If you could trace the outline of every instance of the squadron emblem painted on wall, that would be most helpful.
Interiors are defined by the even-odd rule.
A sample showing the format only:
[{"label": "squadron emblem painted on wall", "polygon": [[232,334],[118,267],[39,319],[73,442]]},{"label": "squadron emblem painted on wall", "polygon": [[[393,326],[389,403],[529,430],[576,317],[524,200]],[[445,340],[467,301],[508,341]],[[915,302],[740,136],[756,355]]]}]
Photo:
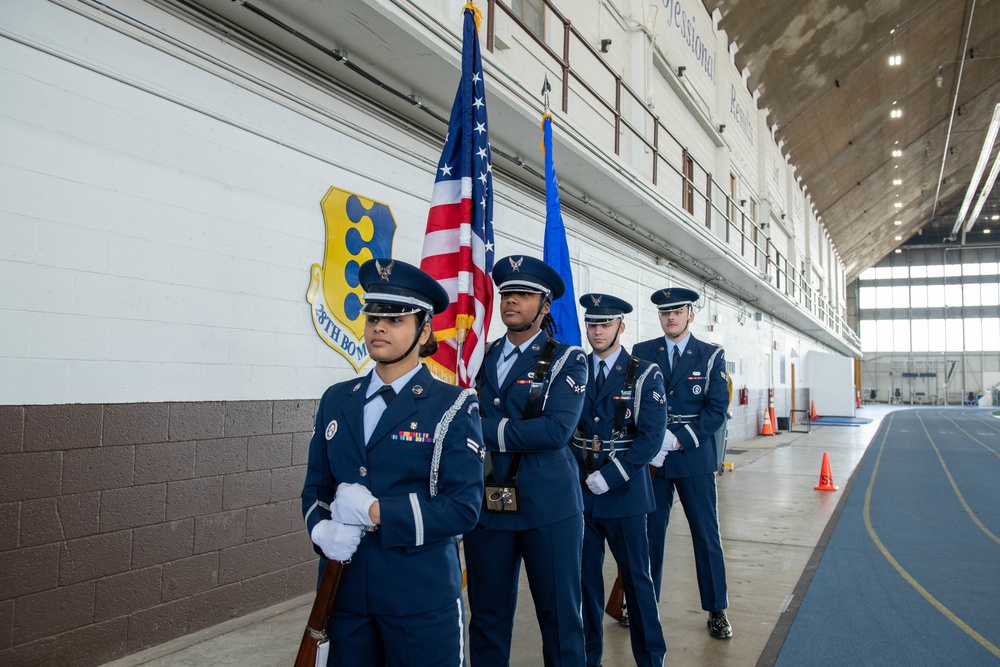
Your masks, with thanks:
[{"label": "squadron emblem painted on wall", "polygon": [[[364,292],[358,280],[358,270],[364,262],[375,257],[391,257],[396,224],[388,205],[332,186],[320,202],[325,223],[326,239],[323,264],[313,264],[306,298],[312,307],[312,320],[317,333],[327,344],[347,359],[357,372],[369,359],[364,340],[364,317],[359,314],[362,306],[361,297]],[[380,275],[391,271],[391,264],[387,267],[380,267]]]}]

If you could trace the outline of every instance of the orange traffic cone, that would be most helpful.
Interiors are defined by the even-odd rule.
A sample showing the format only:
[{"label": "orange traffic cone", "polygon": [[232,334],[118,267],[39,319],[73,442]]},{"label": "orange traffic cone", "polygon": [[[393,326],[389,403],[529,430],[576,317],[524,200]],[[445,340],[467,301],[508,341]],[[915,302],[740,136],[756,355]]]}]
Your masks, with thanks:
[{"label": "orange traffic cone", "polygon": [[771,423],[767,410],[765,410],[764,415],[762,428],[761,435],[771,436],[775,434],[774,430]]},{"label": "orange traffic cone", "polygon": [[812,421],[816,420],[819,416],[816,411],[815,405],[815,401],[811,401],[811,406],[810,421]]},{"label": "orange traffic cone", "polygon": [[830,460],[828,452],[824,452],[822,461],[820,477],[818,485],[814,487],[815,490],[834,491],[838,490],[840,488],[834,485],[833,482]]},{"label": "orange traffic cone", "polygon": [[856,390],[856,408],[860,408],[862,407],[862,403],[861,394],[860,390]]}]

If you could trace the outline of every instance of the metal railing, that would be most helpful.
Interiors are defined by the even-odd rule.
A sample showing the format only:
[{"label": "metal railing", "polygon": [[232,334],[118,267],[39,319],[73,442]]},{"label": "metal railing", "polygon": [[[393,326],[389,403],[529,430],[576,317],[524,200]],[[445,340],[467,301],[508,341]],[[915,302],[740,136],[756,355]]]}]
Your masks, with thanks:
[{"label": "metal railing", "polygon": [[[598,117],[613,134],[610,142],[603,136],[595,137],[620,159],[645,176],[668,200],[676,203],[690,215],[693,223],[702,220],[705,228],[723,245],[727,246],[765,281],[770,283],[792,303],[809,312],[839,336],[859,348],[860,339],[847,323],[844,312],[820,293],[772,245],[771,240],[743,208],[688,151],[686,146],[668,129],[641,96],[602,58],[600,53],[549,0],[543,0],[546,19],[552,17],[561,27],[561,54],[533,31],[502,0],[488,0],[486,47],[492,53],[496,45],[498,10],[541,49],[553,66],[545,70],[559,70],[560,82],[559,107],[566,116],[583,115],[595,107],[599,110]],[[623,156],[623,134],[637,142],[636,149]],[[583,58],[595,68],[574,68],[571,63]],[[636,152],[649,153],[649,160],[635,157]],[[580,74],[581,70],[590,73],[586,79]]]}]

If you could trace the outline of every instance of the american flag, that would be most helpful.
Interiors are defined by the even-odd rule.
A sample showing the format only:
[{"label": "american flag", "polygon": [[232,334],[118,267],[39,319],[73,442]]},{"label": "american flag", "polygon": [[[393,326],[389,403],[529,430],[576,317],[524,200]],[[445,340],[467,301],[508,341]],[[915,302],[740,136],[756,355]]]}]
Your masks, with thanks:
[{"label": "american flag", "polygon": [[[449,294],[452,303],[447,310],[434,316],[433,327],[440,348],[427,363],[437,376],[465,387],[472,386],[483,360],[492,311],[493,287],[491,279],[494,257],[492,168],[479,40],[473,8],[465,8],[461,79],[451,113],[448,132],[437,170],[428,217],[420,267],[440,282]],[[467,335],[459,357],[458,332],[467,328]]]}]

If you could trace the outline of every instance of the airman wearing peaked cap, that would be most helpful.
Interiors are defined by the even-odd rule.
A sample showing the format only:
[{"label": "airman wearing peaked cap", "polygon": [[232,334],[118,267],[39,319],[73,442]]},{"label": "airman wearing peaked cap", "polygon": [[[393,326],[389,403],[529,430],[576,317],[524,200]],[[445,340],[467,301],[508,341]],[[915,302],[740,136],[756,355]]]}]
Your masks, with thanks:
[{"label": "airman wearing peaked cap", "polygon": [[581,562],[584,629],[586,642],[586,665],[602,664],[604,599],[604,557],[606,541],[620,569],[621,584],[627,606],[633,656],[637,666],[662,665],[666,649],[657,609],[656,597],[649,571],[649,547],[646,516],[655,506],[647,465],[660,450],[666,422],[663,376],[657,364],[631,356],[618,339],[625,328],[624,315],[634,310],[627,301],[608,294],[592,293],[581,296],[578,302],[584,307],[587,337],[593,351],[588,356],[589,373],[583,411],[573,439],[584,502],[584,538]]},{"label": "airman wearing peaked cap", "polygon": [[435,346],[430,318],[450,305],[447,293],[433,278],[414,266],[386,257],[365,262],[357,273],[364,293],[365,343],[376,367],[364,377],[333,385],[323,394],[316,416],[302,495],[303,517],[323,568],[327,559],[351,562],[345,566],[326,630],[330,640],[330,664],[462,665],[464,649],[462,575],[454,537],[474,527],[483,497],[483,450],[479,406],[474,393],[436,380],[419,360]]},{"label": "airman wearing peaked cap", "polygon": [[635,355],[657,363],[664,374],[667,398],[667,428],[662,446],[665,459],[652,481],[657,509],[648,515],[651,573],[658,596],[662,574],[665,537],[675,489],[691,527],[702,608],[709,612],[708,629],[712,637],[727,639],[732,636],[732,628],[726,614],[728,600],[724,558],[719,529],[715,472],[718,466],[716,434],[725,421],[729,401],[725,355],[722,347],[699,340],[688,331],[695,318],[693,304],[700,298],[698,293],[687,288],[669,287],[654,292],[649,299],[656,305],[664,336],[640,343],[634,349]]},{"label": "airman wearing peaked cap", "polygon": [[562,295],[566,287],[556,271],[540,260],[526,255],[496,259],[492,275],[500,293],[499,311],[507,332],[487,349],[478,383],[482,407],[487,479],[483,510],[476,528],[465,535],[464,544],[468,575],[470,656],[472,665],[509,665],[520,566],[523,560],[541,630],[543,662],[547,665],[585,665],[581,597],[582,499],[577,467],[569,443],[582,408],[587,377],[586,356],[581,348],[553,340],[543,328],[552,301]]}]

